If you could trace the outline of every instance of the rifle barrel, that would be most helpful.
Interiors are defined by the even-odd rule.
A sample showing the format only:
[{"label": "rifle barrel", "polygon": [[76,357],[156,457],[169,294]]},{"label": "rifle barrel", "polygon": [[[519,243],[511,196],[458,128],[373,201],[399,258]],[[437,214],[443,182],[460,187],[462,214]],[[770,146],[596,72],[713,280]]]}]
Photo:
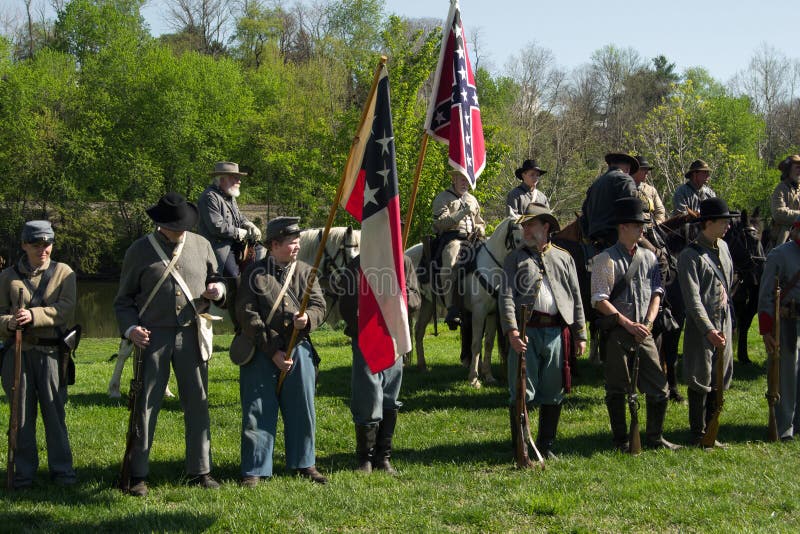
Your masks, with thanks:
[{"label": "rifle barrel", "polygon": [[[15,468],[15,455],[18,443],[19,417],[21,400],[20,396],[21,390],[22,353],[23,331],[17,323],[15,334],[15,346],[13,368],[10,415],[8,438],[7,471],[7,489],[12,492],[14,488]],[[20,286],[18,293],[17,308],[18,311],[24,309],[23,300],[23,290]]]}]

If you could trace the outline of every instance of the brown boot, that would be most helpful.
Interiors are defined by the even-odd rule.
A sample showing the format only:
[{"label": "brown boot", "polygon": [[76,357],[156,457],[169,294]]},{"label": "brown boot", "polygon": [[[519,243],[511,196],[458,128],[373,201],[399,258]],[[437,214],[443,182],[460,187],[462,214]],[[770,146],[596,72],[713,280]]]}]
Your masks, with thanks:
[{"label": "brown boot", "polygon": [[309,467],[296,469],[295,472],[298,476],[308,479],[315,483],[323,485],[327,484],[327,478],[322,475],[316,468],[314,465]]}]

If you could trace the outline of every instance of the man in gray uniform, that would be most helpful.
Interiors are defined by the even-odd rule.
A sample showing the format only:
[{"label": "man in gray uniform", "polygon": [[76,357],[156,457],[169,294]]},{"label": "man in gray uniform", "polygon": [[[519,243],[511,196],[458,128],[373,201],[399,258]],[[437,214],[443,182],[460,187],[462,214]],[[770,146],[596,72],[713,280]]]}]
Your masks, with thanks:
[{"label": "man in gray uniform", "polygon": [[236,259],[237,253],[241,251],[246,240],[256,242],[261,239],[261,233],[257,226],[246,218],[239,210],[236,199],[240,194],[241,178],[248,175],[239,171],[238,163],[226,162],[217,162],[212,172],[213,182],[203,191],[198,201],[199,216],[198,233],[210,242],[215,253],[220,275],[234,277],[239,276],[239,269]]},{"label": "man in gray uniform", "polygon": [[[307,335],[322,323],[325,317],[326,303],[317,279],[314,279],[305,313],[299,314],[300,306],[312,272],[312,266],[298,260],[300,227],[298,217],[277,217],[268,222],[266,240],[270,253],[266,259],[251,264],[244,272],[236,300],[236,314],[244,336],[250,339],[255,349],[252,359],[240,368],[240,394],[242,409],[241,469],[243,487],[256,487],[261,479],[271,477],[273,472],[273,453],[279,411],[283,417],[286,467],[316,483],[324,484],[328,481],[315,467],[315,440],[316,420],[314,400],[315,372],[311,345]],[[295,349],[287,355],[288,346],[294,329],[298,331]],[[285,372],[285,380],[278,392],[278,380]]]},{"label": "man in gray uniform", "polygon": [[[498,299],[502,330],[509,340],[511,347],[508,362],[510,397],[509,408],[513,441],[517,427],[513,406],[516,396],[517,354],[525,353],[527,374],[526,402],[539,407],[539,421],[536,445],[545,458],[555,458],[553,447],[565,391],[569,391],[569,374],[568,363],[573,349],[580,355],[585,351],[587,336],[576,267],[572,258],[566,251],[549,243],[549,234],[559,230],[559,224],[548,208],[542,205],[529,204],[525,212],[517,221],[523,228],[523,243],[504,260],[504,275]],[[517,310],[524,304],[532,305],[534,312],[527,325],[517,324]]]},{"label": "man in gray uniform", "polygon": [[800,214],[800,155],[793,155],[782,160],[778,167],[781,172],[781,181],[775,188],[771,197],[770,208],[773,221],[771,231],[771,238],[773,246],[778,246],[787,241],[794,221]]},{"label": "man in gray uniform", "polygon": [[654,226],[659,225],[665,221],[666,217],[666,212],[660,196],[654,186],[647,182],[647,176],[653,168],[643,156],[636,156],[636,159],[639,164],[639,168],[632,176],[637,189],[637,195],[642,201],[646,208],[645,210],[646,216],[649,225]]},{"label": "man in gray uniform", "polygon": [[673,215],[685,213],[690,209],[697,213],[700,209],[700,204],[704,199],[713,198],[716,196],[714,192],[708,185],[711,170],[707,163],[698,159],[691,163],[689,169],[685,174],[686,182],[680,186],[676,188],[673,194]]},{"label": "man in gray uniform", "polygon": [[608,165],[607,172],[597,178],[587,190],[586,198],[582,207],[582,227],[584,235],[594,242],[599,250],[613,245],[617,240],[617,229],[615,223],[614,201],[622,198],[635,197],[637,193],[635,184],[631,175],[637,172],[639,165],[638,161],[628,154],[618,153],[610,153],[605,156],[605,160]]},{"label": "man in gray uniform", "polygon": [[[601,354],[605,354],[606,401],[614,444],[619,451],[629,451],[628,429],[626,419],[626,394],[633,385],[646,395],[647,420],[645,446],[674,450],[680,447],[663,438],[663,425],[667,408],[668,384],[660,365],[658,352],[651,334],[653,322],[658,312],[663,290],[659,268],[655,254],[637,244],[642,236],[645,222],[642,203],[639,198],[624,198],[616,201],[614,205],[618,235],[618,242],[595,257],[591,279],[591,302],[600,315],[615,318],[613,324],[605,333]],[[635,358],[639,359],[638,383],[631,385],[631,370]]]},{"label": "man in gray uniform", "polygon": [[[65,406],[67,398],[68,373],[63,373],[60,336],[73,322],[76,299],[76,276],[69,265],[50,260],[55,236],[50,222],[38,220],[25,223],[21,238],[24,255],[16,264],[0,273],[0,330],[3,334],[6,352],[2,360],[2,383],[9,400],[14,380],[14,331],[22,328],[22,364],[19,397],[20,401],[19,428],[15,458],[13,487],[17,489],[30,487],[35,479],[39,464],[36,425],[37,404],[41,407],[50,476],[58,485],[70,485],[77,482],[65,419]],[[21,288],[23,301],[18,302]]]},{"label": "man in gray uniform", "polygon": [[539,178],[548,172],[540,168],[534,159],[526,159],[520,168],[516,169],[515,176],[522,182],[507,194],[506,204],[508,213],[517,216],[522,215],[529,204],[533,203],[537,203],[549,208],[549,203],[546,195],[537,189]]},{"label": "man in gray uniform", "polygon": [[775,317],[774,296],[776,276],[781,287],[780,318],[780,396],[776,409],[776,421],[780,438],[786,441],[794,439],[794,435],[800,431],[800,367],[798,367],[798,347],[800,343],[800,215],[794,221],[789,237],[789,241],[773,249],[768,255],[759,290],[759,328],[768,351],[774,351],[777,341],[774,336]]},{"label": "man in gray uniform", "polygon": [[[197,207],[177,193],[169,192],[146,212],[158,227],[151,235],[155,243],[147,236],[138,239],[127,249],[123,262],[119,288],[114,305],[120,332],[142,351],[144,385],[135,408],[139,429],[146,429],[135,438],[131,468],[132,483],[130,494],[143,497],[148,491],[146,480],[149,470],[149,456],[159,412],[172,365],[177,380],[185,423],[186,469],[190,483],[215,490],[220,485],[211,477],[210,426],[208,403],[208,365],[202,360],[198,337],[197,314],[207,311],[212,300],[220,306],[224,306],[225,286],[219,282],[212,282],[217,270],[217,263],[209,242],[197,234],[187,231],[196,224],[198,217]],[[147,306],[145,305],[167,267],[154,246],[159,247],[167,258],[179,255],[173,271],[165,278]],[[176,273],[185,281],[185,288],[176,278]]]},{"label": "man in gray uniform", "polygon": [[[344,333],[350,337],[353,356],[351,379],[351,397],[350,406],[356,434],[356,446],[357,470],[368,473],[375,469],[397,474],[389,461],[393,446],[393,437],[399,408],[403,405],[398,400],[403,374],[403,357],[398,357],[392,367],[374,374],[370,370],[359,347],[358,324],[358,311],[360,268],[360,256],[354,259],[345,269],[337,273],[331,285],[341,292],[340,307],[346,325]],[[409,256],[404,256],[404,265],[408,311],[409,316],[413,316],[420,307],[421,297],[415,269]]]},{"label": "man in gray uniform", "polygon": [[438,290],[442,292],[447,310],[446,322],[451,330],[455,330],[460,324],[460,288],[458,271],[456,267],[462,245],[468,240],[481,239],[485,236],[485,223],[480,214],[480,206],[477,200],[469,191],[469,183],[466,177],[458,171],[451,171],[451,187],[440,193],[435,197],[432,204],[433,220],[433,227],[439,241],[437,248],[440,256],[439,279]]},{"label": "man in gray uniform", "polygon": [[732,354],[732,344],[726,342],[732,339],[732,320],[729,296],[734,274],[732,261],[726,242],[722,239],[730,225],[730,219],[740,214],[729,211],[726,202],[719,198],[713,197],[700,202],[700,231],[697,238],[680,253],[678,260],[678,273],[686,314],[684,337],[684,372],[688,388],[690,430],[693,444],[698,446],[705,433],[705,429],[716,408],[716,397],[714,389],[720,386],[715,379],[714,367],[717,363],[717,350],[723,347],[724,390],[730,386],[733,371]]}]

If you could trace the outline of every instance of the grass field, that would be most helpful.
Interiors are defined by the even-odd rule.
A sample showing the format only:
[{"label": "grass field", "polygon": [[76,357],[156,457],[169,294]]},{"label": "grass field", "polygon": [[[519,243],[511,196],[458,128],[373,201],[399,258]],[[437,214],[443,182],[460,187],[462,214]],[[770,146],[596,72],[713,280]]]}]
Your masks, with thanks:
[{"label": "grass field", "polygon": [[[276,476],[253,491],[239,487],[240,415],[237,368],[226,358],[230,336],[219,336],[209,373],[214,474],[224,485],[217,493],[183,486],[183,420],[178,400],[167,400],[161,413],[151,457],[150,495],[144,500],[125,496],[113,487],[121,459],[127,422],[126,402],[108,399],[105,388],[113,366],[105,360],[116,350],[117,340],[85,339],[80,346],[77,383],[70,390],[67,418],[80,485],[64,489],[48,483],[43,428],[37,430],[42,464],[39,483],[32,490],[10,493],[0,489],[0,531],[95,532],[159,531],[308,532],[318,531],[453,532],[731,532],[800,530],[800,443],[764,444],[766,417],[764,351],[757,336],[751,331],[751,355],[756,365],[735,368],[733,387],[726,395],[720,439],[732,445],[726,450],[646,451],[637,458],[612,452],[600,370],[582,359],[573,393],[567,399],[556,446],[561,458],[542,471],[514,469],[509,440],[506,390],[500,386],[474,390],[465,383],[466,372],[457,361],[457,338],[448,331],[426,341],[430,372],[405,371],[394,461],[402,476],[395,478],[379,473],[367,476],[354,473],[354,434],[349,411],[350,356],[347,338],[335,331],[321,331],[314,338],[322,359],[317,399],[317,466],[331,478],[328,486],[319,486],[284,473],[282,436],[276,451]],[[671,404],[667,417],[665,437],[683,444],[688,440],[687,406]],[[0,421],[8,421],[8,403],[0,403]],[[123,378],[123,391],[127,391],[130,368]],[[4,444],[0,460],[6,465]]]}]

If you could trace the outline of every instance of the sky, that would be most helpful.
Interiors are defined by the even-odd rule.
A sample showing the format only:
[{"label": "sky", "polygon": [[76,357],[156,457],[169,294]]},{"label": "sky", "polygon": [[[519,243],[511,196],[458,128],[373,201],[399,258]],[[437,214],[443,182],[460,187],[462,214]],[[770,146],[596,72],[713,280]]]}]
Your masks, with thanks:
[{"label": "sky", "polygon": [[[557,65],[569,71],[588,62],[593,52],[609,44],[622,48],[633,47],[644,59],[663,54],[681,72],[690,67],[702,66],[723,84],[739,71],[744,70],[757,49],[765,43],[789,58],[800,58],[800,35],[791,22],[797,11],[797,0],[761,0],[757,2],[723,0],[605,0],[601,2],[594,0],[460,0],[462,19],[468,39],[478,30],[482,64],[496,74],[503,74],[509,58],[533,42],[553,52]],[[450,0],[385,0],[386,11],[411,18],[433,18],[443,20],[448,12]],[[163,21],[163,0],[151,0],[143,13],[154,35],[168,31]],[[291,5],[294,0],[284,0],[283,5]]]}]

